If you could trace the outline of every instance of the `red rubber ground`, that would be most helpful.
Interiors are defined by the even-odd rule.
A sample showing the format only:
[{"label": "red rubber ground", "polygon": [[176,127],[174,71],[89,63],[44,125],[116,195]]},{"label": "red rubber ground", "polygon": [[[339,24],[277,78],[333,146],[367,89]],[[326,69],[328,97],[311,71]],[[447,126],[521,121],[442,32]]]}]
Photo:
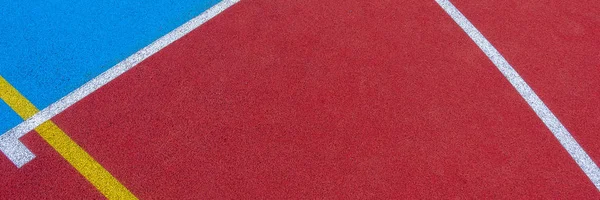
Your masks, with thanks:
[{"label": "red rubber ground", "polygon": [[[311,0],[287,2],[246,0],[235,5],[57,116],[52,120],[59,126],[140,199],[244,199],[323,198],[327,199],[490,198],[599,199],[598,191],[522,98],[474,43],[434,1],[399,2],[395,1],[360,2]],[[89,195],[90,186],[71,168],[66,167],[64,175],[28,175],[42,172],[32,171],[13,182],[71,180],[78,192],[72,195]],[[36,153],[37,158],[25,167],[68,165],[55,154]],[[36,186],[24,188],[22,192],[36,192]],[[62,195],[67,192],[57,188],[49,191]],[[26,173],[15,169],[10,173]]]},{"label": "red rubber ground", "polygon": [[464,14],[490,41],[516,69],[560,120],[592,158],[596,163],[600,163],[600,100],[600,2],[588,0],[580,1],[490,1],[480,2],[461,0],[455,0],[455,4]]}]

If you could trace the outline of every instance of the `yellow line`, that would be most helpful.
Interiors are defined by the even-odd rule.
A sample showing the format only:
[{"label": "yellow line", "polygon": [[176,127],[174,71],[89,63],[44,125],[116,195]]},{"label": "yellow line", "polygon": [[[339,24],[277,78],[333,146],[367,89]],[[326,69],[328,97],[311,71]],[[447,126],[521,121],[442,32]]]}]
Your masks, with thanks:
[{"label": "yellow line", "polygon": [[[81,174],[100,191],[103,195],[109,199],[137,199],[134,195],[95,160],[82,148],[50,120],[43,123],[35,129],[46,142],[47,142]],[[29,118],[39,111],[37,108],[22,95],[0,75],[0,98],[6,102],[14,111],[24,119]]]},{"label": "yellow line", "polygon": [[0,75],[0,98],[6,102],[21,118],[25,119],[29,118],[38,112],[38,109],[32,104],[22,95],[10,84]]}]

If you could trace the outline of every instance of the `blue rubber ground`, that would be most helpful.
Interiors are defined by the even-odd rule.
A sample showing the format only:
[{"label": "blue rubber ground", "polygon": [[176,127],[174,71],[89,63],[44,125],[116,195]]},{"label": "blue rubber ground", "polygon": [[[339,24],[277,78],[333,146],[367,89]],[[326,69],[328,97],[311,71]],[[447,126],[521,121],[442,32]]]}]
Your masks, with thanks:
[{"label": "blue rubber ground", "polygon": [[[12,110],[9,106],[5,104],[0,101],[0,130],[7,130],[11,128],[12,128],[12,126],[17,124],[21,122],[22,121],[18,115],[14,112]],[[5,132],[1,132],[0,134],[2,134]]]},{"label": "blue rubber ground", "polygon": [[[116,0],[104,1],[82,0],[59,0],[37,1],[4,1],[0,7],[0,26],[3,30],[0,34],[0,74],[36,106],[41,109],[49,105],[148,44],[216,4],[218,0],[188,0],[172,1],[168,0],[140,1],[130,1]],[[5,105],[0,105],[0,134],[15,126],[22,120]]]}]

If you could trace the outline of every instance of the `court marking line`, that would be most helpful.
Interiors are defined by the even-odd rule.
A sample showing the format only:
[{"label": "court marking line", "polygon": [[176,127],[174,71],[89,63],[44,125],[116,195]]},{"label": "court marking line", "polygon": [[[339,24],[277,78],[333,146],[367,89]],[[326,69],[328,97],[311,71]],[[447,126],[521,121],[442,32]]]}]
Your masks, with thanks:
[{"label": "court marking line", "polygon": [[600,192],[600,169],[596,164],[559,120],[542,101],[533,90],[517,72],[500,53],[452,3],[448,0],[435,0],[444,10],[467,34],[477,45],[494,64],[534,111],[567,151]]},{"label": "court marking line", "polygon": [[[34,129],[37,133],[55,150],[99,191],[109,199],[138,199],[101,165],[56,125],[50,119]],[[20,116],[24,119],[30,117],[38,111],[37,108],[0,75],[0,98],[4,101]]]},{"label": "court marking line", "polygon": [[18,167],[23,165],[33,159],[28,151],[18,140],[21,137],[65,110],[74,104],[127,71],[154,54],[198,27],[239,1],[240,0],[223,0],[197,16],[158,39],[109,69],[68,94],[60,99],[6,132],[0,136],[0,147],[5,150],[2,151]]}]

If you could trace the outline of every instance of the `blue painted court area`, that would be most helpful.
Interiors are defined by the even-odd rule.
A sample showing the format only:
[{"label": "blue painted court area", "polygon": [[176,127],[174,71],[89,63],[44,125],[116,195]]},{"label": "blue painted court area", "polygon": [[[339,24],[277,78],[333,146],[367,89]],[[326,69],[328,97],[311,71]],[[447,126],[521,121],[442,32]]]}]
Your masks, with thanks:
[{"label": "blue painted court area", "polygon": [[[46,107],[150,43],[219,2],[215,0],[188,0],[172,1],[168,0],[136,1],[111,0],[107,1],[77,0],[30,1],[4,1],[0,7],[0,26],[3,30],[0,34],[0,74],[16,88],[39,109]],[[2,103],[0,107],[0,135],[22,121],[8,106]]]},{"label": "blue painted court area", "polygon": [[[0,130],[7,130],[11,128],[22,121],[20,117],[7,105],[3,103],[0,102]],[[5,132],[1,132],[0,134],[2,134]]]}]

